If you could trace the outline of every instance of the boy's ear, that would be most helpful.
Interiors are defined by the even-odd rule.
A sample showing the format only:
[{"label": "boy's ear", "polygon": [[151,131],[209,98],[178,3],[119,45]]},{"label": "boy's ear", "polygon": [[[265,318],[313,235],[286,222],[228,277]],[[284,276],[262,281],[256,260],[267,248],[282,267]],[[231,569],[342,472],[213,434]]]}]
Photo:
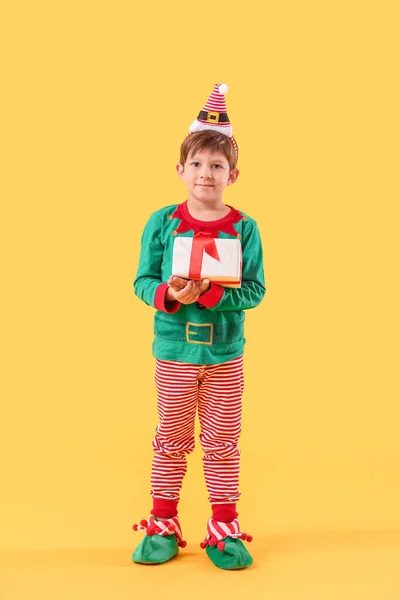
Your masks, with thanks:
[{"label": "boy's ear", "polygon": [[181,179],[184,171],[184,168],[180,163],[176,165],[176,170],[178,174],[178,175]]},{"label": "boy's ear", "polygon": [[239,169],[235,168],[236,169],[233,169],[229,175],[227,185],[231,185],[236,181],[238,177],[240,172]]}]

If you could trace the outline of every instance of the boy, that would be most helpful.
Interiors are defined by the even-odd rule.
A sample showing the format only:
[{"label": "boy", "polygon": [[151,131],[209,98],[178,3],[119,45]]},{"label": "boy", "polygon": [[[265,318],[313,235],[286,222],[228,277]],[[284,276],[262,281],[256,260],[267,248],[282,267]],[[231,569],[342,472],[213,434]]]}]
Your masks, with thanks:
[{"label": "boy", "polygon": [[[151,478],[153,506],[149,523],[143,521],[133,529],[144,529],[147,533],[131,557],[134,562],[155,564],[165,562],[177,554],[179,545],[184,548],[177,509],[182,481],[186,471],[186,457],[194,448],[194,429],[196,409],[198,409],[201,428],[200,440],[204,453],[203,464],[212,515],[208,522],[206,539],[201,545],[215,565],[226,570],[248,567],[253,562],[242,540],[252,538],[240,532],[236,503],[240,495],[238,490],[239,460],[238,441],[241,429],[241,404],[243,385],[244,310],[258,306],[265,293],[261,242],[256,221],[222,202],[222,197],[226,187],[234,184],[239,174],[236,167],[238,151],[226,110],[225,96],[228,87],[217,83],[205,106],[190,128],[190,133],[182,144],[177,172],[187,189],[187,201],[160,209],[151,216],[144,230],[139,266],[134,285],[135,293],[141,300],[157,309],[154,325],[153,355],[156,359],[156,380],[159,422],[153,443],[154,455]],[[193,237],[199,233],[226,239],[239,238],[242,245],[242,283],[239,289],[224,287],[208,280],[185,279],[171,275],[173,247],[175,236]]]}]

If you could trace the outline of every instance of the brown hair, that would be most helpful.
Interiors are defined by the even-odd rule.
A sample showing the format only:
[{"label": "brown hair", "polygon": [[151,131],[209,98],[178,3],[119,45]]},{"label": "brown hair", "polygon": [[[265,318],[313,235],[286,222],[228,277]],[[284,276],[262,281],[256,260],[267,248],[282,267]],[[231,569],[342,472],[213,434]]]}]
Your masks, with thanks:
[{"label": "brown hair", "polygon": [[210,150],[212,152],[221,152],[227,160],[231,171],[236,167],[237,159],[234,146],[229,137],[216,131],[206,130],[201,130],[203,131],[196,132],[187,136],[183,142],[180,149],[180,164],[184,166],[188,157],[206,149]]}]

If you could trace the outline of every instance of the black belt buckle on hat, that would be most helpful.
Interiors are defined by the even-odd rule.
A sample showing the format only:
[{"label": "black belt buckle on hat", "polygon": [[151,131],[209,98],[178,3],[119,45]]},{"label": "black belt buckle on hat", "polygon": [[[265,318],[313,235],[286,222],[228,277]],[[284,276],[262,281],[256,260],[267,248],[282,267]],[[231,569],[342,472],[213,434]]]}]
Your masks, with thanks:
[{"label": "black belt buckle on hat", "polygon": [[214,112],[208,111],[207,114],[207,122],[218,123],[219,121],[219,114],[218,112]]},{"label": "black belt buckle on hat", "polygon": [[229,123],[228,113],[222,113],[211,111],[200,111],[200,112],[197,118],[200,120],[206,121],[210,123]]}]

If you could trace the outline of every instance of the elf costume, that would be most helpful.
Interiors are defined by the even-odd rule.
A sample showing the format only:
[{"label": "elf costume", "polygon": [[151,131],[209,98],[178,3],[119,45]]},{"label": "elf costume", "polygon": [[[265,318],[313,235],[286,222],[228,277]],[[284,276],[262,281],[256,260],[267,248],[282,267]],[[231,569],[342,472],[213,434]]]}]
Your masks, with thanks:
[{"label": "elf costume", "polygon": [[[239,460],[238,441],[241,429],[241,402],[243,390],[244,310],[258,306],[265,293],[261,241],[256,221],[234,207],[224,218],[207,222],[192,218],[185,202],[168,206],[157,211],[150,217],[142,236],[140,261],[134,284],[135,294],[147,304],[155,308],[153,354],[156,359],[156,376],[159,422],[153,442],[154,456],[151,479],[153,503],[149,524],[145,521],[133,529],[144,529],[147,533],[132,555],[133,562],[154,563],[164,562],[177,555],[179,546],[184,547],[177,510],[181,486],[186,470],[186,457],[194,448],[194,428],[197,409],[201,426],[200,442],[204,451],[203,466],[212,512],[207,529],[207,537],[201,545],[215,564],[222,569],[236,569],[248,566],[252,561],[242,541],[251,541],[251,537],[240,531],[235,504],[240,495],[238,490]],[[228,288],[212,282],[208,290],[193,304],[166,303],[167,281],[171,275],[174,240],[176,236],[193,237],[200,234],[214,238],[239,239],[242,246],[242,281],[239,289]],[[199,117],[190,127],[191,133],[208,128],[224,133],[230,138],[237,152],[225,106],[226,86],[217,84]]]}]

